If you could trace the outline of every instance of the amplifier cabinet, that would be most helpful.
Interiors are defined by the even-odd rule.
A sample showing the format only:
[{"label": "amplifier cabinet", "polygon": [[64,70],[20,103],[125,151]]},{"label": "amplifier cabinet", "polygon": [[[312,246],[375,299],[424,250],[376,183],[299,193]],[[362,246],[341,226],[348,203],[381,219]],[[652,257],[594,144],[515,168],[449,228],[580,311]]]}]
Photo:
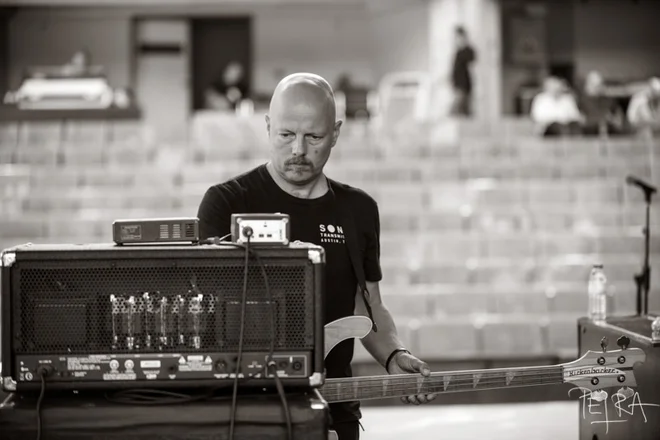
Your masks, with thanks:
[{"label": "amplifier cabinet", "polygon": [[609,317],[605,323],[597,324],[585,318],[578,320],[579,349],[582,356],[587,350],[602,351],[601,342],[603,337],[607,338],[607,350],[620,349],[616,342],[623,336],[630,340],[629,348],[641,348],[646,354],[645,362],[634,365],[633,371],[636,385],[626,390],[618,387],[602,390],[607,393],[607,398],[603,401],[588,391],[577,390],[571,393],[572,397],[579,398],[579,440],[660,440],[660,343],[651,341],[651,323],[655,316]]},{"label": "amplifier cabinet", "polygon": [[[57,440],[229,440],[228,434],[231,417],[231,399],[218,398],[202,401],[163,405],[115,404],[101,397],[81,392],[75,396],[59,393],[45,398],[46,403],[41,411],[42,429],[42,439]],[[273,393],[257,395],[239,395],[237,402],[234,440],[287,440],[285,413],[279,396]],[[314,389],[306,393],[287,393],[287,400],[292,428],[293,440],[328,440],[329,418],[328,405]],[[3,406],[0,401],[0,423],[3,440],[22,440],[35,438],[37,427],[36,397],[23,394],[11,394]]]},{"label": "amplifier cabinet", "polygon": [[[2,257],[2,375],[4,388],[9,391],[37,390],[41,384],[40,372],[48,372],[48,387],[57,389],[216,386],[233,380],[237,366],[245,267],[245,250],[227,245],[125,246],[99,245],[26,245],[4,251]],[[244,384],[258,386],[272,385],[273,369],[266,369],[266,360],[272,350],[276,368],[285,385],[296,387],[320,386],[323,381],[323,331],[325,254],[321,246],[256,249],[261,265],[251,256],[248,265],[242,356],[239,375]]]}]

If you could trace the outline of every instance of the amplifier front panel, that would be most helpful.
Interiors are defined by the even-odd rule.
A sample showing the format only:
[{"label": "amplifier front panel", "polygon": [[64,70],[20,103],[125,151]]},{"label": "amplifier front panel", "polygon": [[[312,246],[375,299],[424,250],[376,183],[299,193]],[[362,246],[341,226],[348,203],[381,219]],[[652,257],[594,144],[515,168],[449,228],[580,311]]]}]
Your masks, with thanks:
[{"label": "amplifier front panel", "polygon": [[[243,266],[240,262],[195,260],[181,262],[157,260],[126,260],[119,262],[40,262],[18,263],[14,270],[13,323],[15,336],[13,347],[15,354],[39,354],[160,352],[205,351],[225,352],[238,350],[243,283]],[[277,350],[312,350],[314,345],[313,334],[313,296],[308,294],[314,286],[312,264],[278,262],[267,266],[271,297],[267,293],[259,266],[251,264],[249,268],[243,346],[245,351],[268,351],[272,339]],[[270,324],[274,317],[274,333]]]}]

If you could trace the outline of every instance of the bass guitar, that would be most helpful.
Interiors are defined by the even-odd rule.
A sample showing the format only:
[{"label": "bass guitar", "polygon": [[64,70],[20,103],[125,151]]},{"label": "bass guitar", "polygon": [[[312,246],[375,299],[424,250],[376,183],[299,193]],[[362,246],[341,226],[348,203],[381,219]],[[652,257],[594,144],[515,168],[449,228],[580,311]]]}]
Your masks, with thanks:
[{"label": "bass guitar", "polygon": [[[640,348],[625,348],[617,350],[600,352],[588,351],[577,360],[567,363],[545,366],[522,367],[434,372],[425,377],[418,373],[326,379],[319,391],[328,403],[392,398],[418,394],[433,394],[476,391],[518,387],[526,387],[569,383],[593,391],[615,386],[628,387],[636,387],[633,369],[634,364],[645,361],[646,355]],[[370,333],[372,325],[370,319],[364,316],[351,316],[336,320],[326,325],[324,331],[325,339],[324,356],[327,357],[328,353],[339,343],[350,338],[361,339]],[[337,434],[331,431],[328,438],[337,440]]]}]

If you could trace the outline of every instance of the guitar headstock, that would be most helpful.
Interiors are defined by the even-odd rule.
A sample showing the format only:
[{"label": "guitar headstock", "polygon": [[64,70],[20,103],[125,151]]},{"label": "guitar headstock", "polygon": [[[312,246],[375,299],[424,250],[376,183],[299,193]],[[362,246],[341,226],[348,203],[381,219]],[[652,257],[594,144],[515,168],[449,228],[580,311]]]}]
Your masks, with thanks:
[{"label": "guitar headstock", "polygon": [[564,381],[593,391],[609,387],[622,386],[633,387],[637,385],[632,367],[638,362],[643,363],[647,356],[641,348],[626,348],[618,350],[598,352],[594,351],[587,351],[581,358],[569,363],[563,364],[563,375]]}]

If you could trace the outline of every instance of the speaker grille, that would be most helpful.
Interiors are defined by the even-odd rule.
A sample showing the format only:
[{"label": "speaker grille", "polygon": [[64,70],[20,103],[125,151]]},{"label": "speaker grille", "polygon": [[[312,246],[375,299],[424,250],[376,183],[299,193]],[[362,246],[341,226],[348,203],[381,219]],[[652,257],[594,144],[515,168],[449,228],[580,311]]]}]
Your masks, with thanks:
[{"label": "speaker grille", "polygon": [[[238,346],[244,266],[240,258],[226,259],[154,260],[70,261],[18,262],[12,274],[14,293],[14,351],[18,354],[44,354],[106,352],[143,352],[236,351]],[[267,351],[273,337],[276,350],[313,350],[314,272],[311,262],[278,259],[275,264],[265,261],[273,302],[269,300],[260,268],[252,261],[249,267],[244,344],[245,351]],[[271,330],[271,310],[274,314],[275,332]]]}]

